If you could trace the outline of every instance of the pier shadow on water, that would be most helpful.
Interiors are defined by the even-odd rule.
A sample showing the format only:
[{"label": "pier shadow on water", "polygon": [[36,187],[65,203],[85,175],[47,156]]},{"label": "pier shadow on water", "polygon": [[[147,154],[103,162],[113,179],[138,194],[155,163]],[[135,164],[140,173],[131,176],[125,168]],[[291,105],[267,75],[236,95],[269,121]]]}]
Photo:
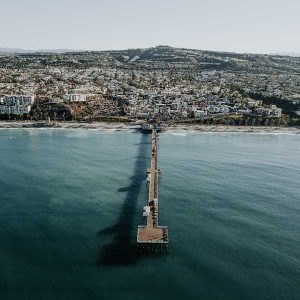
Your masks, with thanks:
[{"label": "pier shadow on water", "polygon": [[130,183],[128,187],[121,188],[117,191],[120,193],[126,192],[125,200],[123,204],[116,224],[111,227],[105,228],[98,233],[98,236],[109,234],[113,235],[113,239],[111,243],[103,247],[98,258],[97,263],[100,265],[120,265],[133,264],[138,260],[138,256],[136,252],[136,237],[137,227],[134,221],[136,215],[137,201],[143,184],[145,184],[145,180],[147,168],[149,161],[148,156],[150,144],[149,139],[149,135],[142,134],[140,143],[138,145],[138,151],[136,158],[133,176],[130,179]]}]

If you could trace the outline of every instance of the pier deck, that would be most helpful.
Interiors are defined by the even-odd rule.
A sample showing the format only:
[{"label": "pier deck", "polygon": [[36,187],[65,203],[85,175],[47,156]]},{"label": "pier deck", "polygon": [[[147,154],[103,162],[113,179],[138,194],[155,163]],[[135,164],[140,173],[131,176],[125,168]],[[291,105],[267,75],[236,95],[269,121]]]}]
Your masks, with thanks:
[{"label": "pier deck", "polygon": [[155,251],[161,251],[167,250],[168,240],[168,228],[165,226],[159,226],[158,223],[158,175],[159,171],[157,166],[158,164],[157,158],[158,146],[158,135],[155,127],[152,131],[152,139],[151,162],[151,167],[147,170],[148,176],[149,187],[148,202],[148,206],[145,206],[146,210],[144,213],[147,218],[147,226],[138,226],[137,239],[138,248],[145,249],[152,252]]}]

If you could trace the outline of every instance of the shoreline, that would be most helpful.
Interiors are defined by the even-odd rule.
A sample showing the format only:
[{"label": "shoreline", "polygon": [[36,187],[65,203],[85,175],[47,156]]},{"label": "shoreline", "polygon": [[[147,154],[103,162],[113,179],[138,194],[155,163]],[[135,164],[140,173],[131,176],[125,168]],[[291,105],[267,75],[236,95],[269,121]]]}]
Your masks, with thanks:
[{"label": "shoreline", "polygon": [[[111,122],[98,122],[90,123],[68,122],[47,123],[45,122],[15,122],[17,121],[10,122],[0,121],[0,129],[78,129],[101,130],[113,130],[117,131],[128,130],[140,130],[140,124],[131,124]],[[185,124],[176,124],[174,125],[167,126],[167,132],[173,133],[180,132],[225,132],[258,133],[263,133],[300,134],[300,127],[281,127],[257,126],[253,126],[207,125]]]}]

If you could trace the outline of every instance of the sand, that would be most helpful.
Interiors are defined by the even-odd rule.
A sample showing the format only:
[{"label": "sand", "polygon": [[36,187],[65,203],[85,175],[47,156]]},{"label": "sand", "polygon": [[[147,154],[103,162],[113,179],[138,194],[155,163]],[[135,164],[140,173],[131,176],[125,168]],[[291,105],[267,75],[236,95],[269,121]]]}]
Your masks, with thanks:
[{"label": "sand", "polygon": [[[68,122],[58,122],[54,123],[38,122],[15,122],[17,121],[10,122],[4,121],[0,121],[0,128],[30,128],[54,128],[71,129],[75,129],[82,128],[80,129],[103,130],[114,130],[118,131],[125,130],[136,130],[140,129],[140,125],[132,123],[128,124],[127,123],[99,122],[90,123]],[[199,125],[189,124],[185,125],[179,124],[181,125],[171,125],[167,127],[167,132],[173,133],[184,132],[233,132],[256,133],[267,133],[296,134],[300,134],[300,127],[273,127],[265,126],[267,127],[257,126],[237,126],[215,125]]]}]

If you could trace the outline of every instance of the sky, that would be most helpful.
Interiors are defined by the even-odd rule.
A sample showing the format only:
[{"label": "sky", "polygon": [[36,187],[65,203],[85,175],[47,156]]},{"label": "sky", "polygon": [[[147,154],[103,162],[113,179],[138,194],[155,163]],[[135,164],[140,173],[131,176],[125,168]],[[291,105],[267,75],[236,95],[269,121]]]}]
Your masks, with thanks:
[{"label": "sky", "polygon": [[291,52],[300,53],[300,0],[146,0],[28,0],[0,0],[0,47],[31,49],[59,49],[96,50],[142,48],[153,47],[159,45],[167,45],[176,47],[225,51],[259,53],[270,53]]}]

